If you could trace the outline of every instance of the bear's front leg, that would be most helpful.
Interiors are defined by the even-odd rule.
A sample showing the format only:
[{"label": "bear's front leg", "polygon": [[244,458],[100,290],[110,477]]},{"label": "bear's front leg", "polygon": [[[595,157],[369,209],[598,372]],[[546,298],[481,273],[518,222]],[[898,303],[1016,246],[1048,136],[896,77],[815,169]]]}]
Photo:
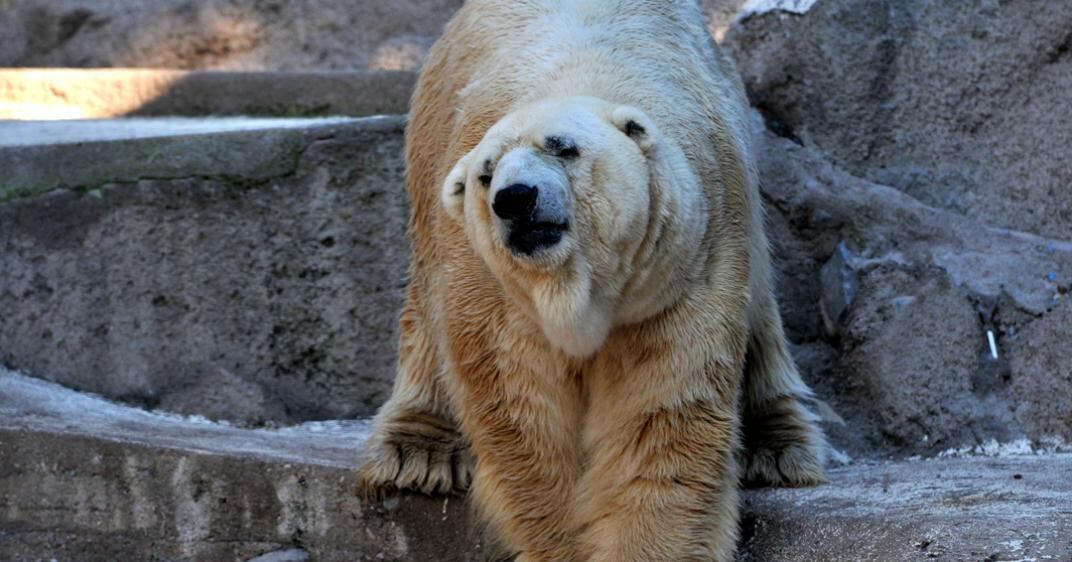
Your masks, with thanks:
[{"label": "bear's front leg", "polygon": [[[483,517],[495,531],[503,549],[517,554],[517,562],[570,562],[575,560],[576,532],[569,512],[580,468],[580,423],[582,400],[579,379],[560,354],[553,354],[539,335],[518,335],[505,327],[501,318],[486,318],[486,329],[452,341],[451,377],[457,382],[457,401],[460,424],[470,442],[476,462],[470,494]],[[473,321],[462,320],[472,327]]]},{"label": "bear's front leg", "polygon": [[432,328],[421,311],[419,295],[424,288],[415,281],[410,287],[400,322],[400,354],[399,369],[391,397],[381,408],[374,421],[372,435],[365,445],[362,467],[359,472],[359,486],[367,496],[379,496],[395,490],[411,490],[431,494],[465,493],[469,486],[473,463],[467,444],[456,426],[444,385],[437,377],[441,367]]},{"label": "bear's front leg", "polygon": [[[710,344],[681,342],[680,346],[655,346],[659,350],[620,355],[621,360],[607,359],[600,365],[590,391],[590,409],[584,440],[590,463],[578,487],[577,514],[581,529],[581,559],[592,562],[629,561],[732,561],[736,545],[738,512],[735,456],[739,425],[736,402],[740,365],[735,359],[712,352],[702,358],[695,350],[711,349]],[[643,344],[634,343],[624,348],[643,349]]]}]

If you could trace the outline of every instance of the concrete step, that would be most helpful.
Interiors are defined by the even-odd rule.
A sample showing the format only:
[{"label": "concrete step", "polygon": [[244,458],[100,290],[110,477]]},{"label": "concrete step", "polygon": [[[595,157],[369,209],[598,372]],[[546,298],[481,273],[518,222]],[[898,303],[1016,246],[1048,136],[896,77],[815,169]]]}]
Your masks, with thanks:
[{"label": "concrete step", "polygon": [[169,119],[0,123],[0,217],[0,350],[0,364],[80,389],[146,406],[255,424],[369,416],[387,396],[393,377],[397,340],[396,325],[406,278],[408,255],[405,232],[408,212],[403,183],[403,117],[373,117],[357,119]]},{"label": "concrete step", "polygon": [[[242,429],[206,420],[142,411],[0,369],[0,517],[0,560],[118,560],[140,555],[153,560],[247,560],[270,553],[275,559],[448,561],[487,559],[488,550],[472,528],[463,499],[403,495],[367,502],[355,494],[353,475],[368,426],[362,421],[312,423],[280,429]],[[831,470],[831,483],[814,489],[749,491],[745,493],[740,559],[814,562],[850,560],[1068,560],[1072,553],[1072,507],[1066,500],[1072,489],[1072,455],[1030,455],[1004,458],[949,458],[919,461],[861,463]]]},{"label": "concrete step", "polygon": [[0,560],[246,560],[269,553],[300,549],[317,561],[387,560],[479,560],[480,541],[468,535],[467,510],[460,499],[405,496],[367,503],[357,496],[352,473],[368,429],[365,421],[311,423],[277,430],[245,430],[201,419],[154,413],[115,404],[50,383],[0,370],[0,543]]},{"label": "concrete step", "polygon": [[413,71],[224,72],[157,69],[86,69],[10,68],[0,70],[0,119],[81,119],[126,116],[224,116],[239,115],[297,117],[320,116],[362,116],[405,113],[416,78]]}]

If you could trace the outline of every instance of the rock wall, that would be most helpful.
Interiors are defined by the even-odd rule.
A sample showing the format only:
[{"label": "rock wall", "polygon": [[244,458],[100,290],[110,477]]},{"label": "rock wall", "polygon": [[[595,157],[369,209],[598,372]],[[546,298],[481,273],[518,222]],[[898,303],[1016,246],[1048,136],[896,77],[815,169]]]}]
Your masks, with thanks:
[{"label": "rock wall", "polygon": [[1072,237],[1072,106],[1068,103],[1072,82],[1072,7],[1068,2],[974,0],[953,2],[940,0],[819,0],[802,16],[773,11],[747,18],[727,34],[727,42],[737,58],[752,101],[784,135],[799,139],[854,175],[904,191],[928,205],[975,217],[981,223],[1063,239]]},{"label": "rock wall", "polygon": [[[1065,94],[1072,85],[1072,4],[1056,2],[820,0],[797,10],[758,10],[734,23],[724,41],[737,59],[753,105],[762,113],[769,131],[762,173],[774,238],[783,270],[782,301],[806,376],[848,424],[830,429],[847,449],[931,453],[953,446],[1021,436],[1058,441],[1072,439],[1072,418],[1065,392],[1072,387],[1072,357],[1055,341],[1072,332],[1068,294],[1072,284],[1068,251],[1072,246],[1072,109]],[[857,436],[840,428],[868,428]]]},{"label": "rock wall", "polygon": [[[6,0],[0,2],[0,66],[133,67],[233,70],[410,70],[418,67],[445,24],[464,0],[376,0],[364,2],[345,0]],[[744,0],[701,0],[700,5],[714,34],[720,36]]]},{"label": "rock wall", "polygon": [[[928,454],[994,439],[1001,441],[1019,438],[1067,440],[1072,433],[1067,399],[1044,389],[1067,389],[1072,381],[1072,360],[1055,341],[1072,328],[1067,321],[1072,303],[1066,296],[1072,276],[1072,243],[992,227],[952,212],[925,205],[905,193],[855,177],[827,161],[818,150],[760,130],[764,140],[761,168],[770,232],[782,275],[779,288],[788,334],[796,344],[796,357],[806,378],[837,415],[829,415],[827,427],[835,444],[859,456],[879,453]],[[988,331],[995,337],[996,359],[989,346]]]}]

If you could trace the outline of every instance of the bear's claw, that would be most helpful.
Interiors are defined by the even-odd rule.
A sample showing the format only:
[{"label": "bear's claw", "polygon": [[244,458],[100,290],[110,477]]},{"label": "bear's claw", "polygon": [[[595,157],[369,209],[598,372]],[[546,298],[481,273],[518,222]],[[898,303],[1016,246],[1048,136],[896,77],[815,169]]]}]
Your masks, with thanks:
[{"label": "bear's claw", "polygon": [[378,424],[366,447],[363,464],[359,471],[359,486],[365,497],[377,497],[396,490],[410,490],[430,494],[461,494],[468,490],[472,477],[473,463],[467,444],[451,422],[433,414],[421,413],[403,413],[392,416]]},{"label": "bear's claw", "polygon": [[743,481],[750,486],[763,485],[790,487],[813,486],[827,481],[824,472],[827,445],[823,435],[816,425],[816,419],[796,397],[783,397],[765,405],[759,412],[746,415],[744,421],[745,443]]}]

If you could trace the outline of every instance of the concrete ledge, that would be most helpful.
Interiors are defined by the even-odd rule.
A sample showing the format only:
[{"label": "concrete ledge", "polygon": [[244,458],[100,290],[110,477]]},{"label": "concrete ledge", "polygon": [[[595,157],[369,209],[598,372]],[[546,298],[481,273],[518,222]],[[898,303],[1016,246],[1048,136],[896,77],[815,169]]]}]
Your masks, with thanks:
[{"label": "concrete ledge", "polygon": [[483,560],[481,543],[469,530],[468,509],[463,499],[402,496],[370,503],[357,496],[353,475],[365,433],[365,422],[311,424],[278,430],[243,430],[198,419],[148,413],[0,370],[0,493],[0,559],[112,561],[151,555],[153,560],[246,560],[268,553],[301,548],[315,561],[393,560]]},{"label": "concrete ledge", "polygon": [[[316,423],[275,430],[246,430],[195,419],[145,412],[70,391],[60,386],[0,370],[0,489],[0,560],[46,559],[115,560],[152,552],[158,560],[246,560],[267,553],[299,549],[313,560],[486,560],[489,552],[470,525],[464,500],[405,495],[367,503],[354,494],[353,473],[366,432],[363,422]],[[961,458],[859,464],[831,470],[831,483],[813,489],[748,491],[744,495],[741,559],[758,561],[923,560],[1067,560],[1072,554],[1072,511],[1066,501],[1072,486],[1072,455],[998,458]]]},{"label": "concrete ledge", "polygon": [[341,130],[383,131],[401,135],[404,117],[392,117],[297,119],[237,118],[172,118],[60,121],[16,121],[0,122],[0,168],[9,172],[0,177],[0,202],[22,196],[40,194],[56,188],[78,188],[86,192],[108,183],[121,183],[150,178],[161,180],[194,177],[234,177],[246,182],[266,179],[292,173],[303,150],[318,139],[329,138]]},{"label": "concrete ledge", "polygon": [[79,119],[124,116],[189,116],[236,115],[297,117],[342,115],[359,116],[406,113],[417,73],[406,71],[264,72],[189,71],[154,69],[0,69],[0,119]]}]

